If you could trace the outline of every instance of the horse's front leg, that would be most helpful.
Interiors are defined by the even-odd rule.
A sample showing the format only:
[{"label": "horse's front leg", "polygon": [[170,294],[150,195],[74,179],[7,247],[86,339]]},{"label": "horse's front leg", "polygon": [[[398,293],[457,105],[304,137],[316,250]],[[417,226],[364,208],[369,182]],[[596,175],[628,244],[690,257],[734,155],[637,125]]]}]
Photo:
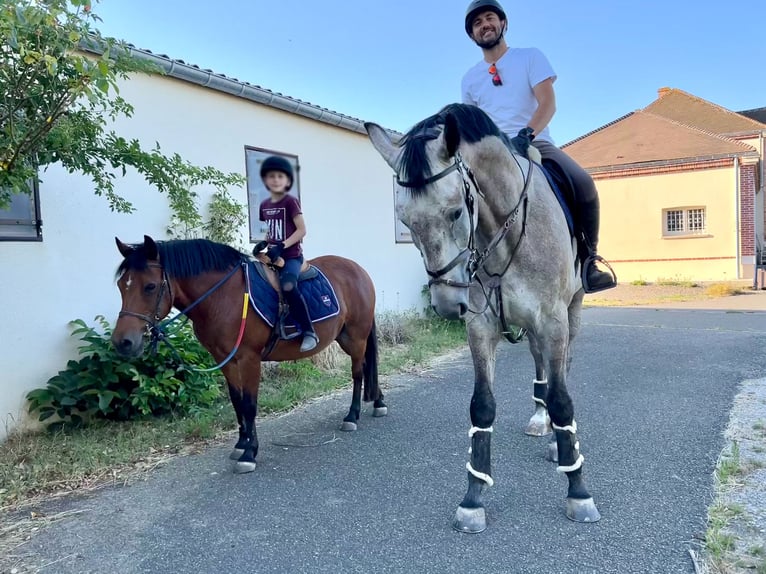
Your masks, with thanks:
[{"label": "horse's front leg", "polygon": [[233,361],[224,367],[224,374],[227,380],[233,405],[237,414],[239,425],[239,439],[230,458],[236,458],[234,473],[252,473],[256,467],[255,459],[258,452],[258,442],[255,423],[257,411],[257,401],[261,370],[261,362],[258,356],[250,360]]},{"label": "horse's front leg", "polygon": [[469,461],[466,466],[468,473],[468,490],[457,509],[453,522],[453,528],[461,532],[478,533],[486,529],[486,515],[482,499],[483,485],[492,486],[493,482],[491,468],[491,437],[496,411],[496,405],[492,389],[498,340],[496,329],[487,323],[483,315],[475,318],[468,324],[469,343],[474,364],[475,377],[473,393],[470,406],[470,414],[472,426],[469,432],[471,443]]},{"label": "horse's front leg", "polygon": [[580,444],[577,438],[577,425],[575,421],[573,403],[566,387],[567,361],[567,339],[561,338],[560,343],[554,345],[549,372],[549,390],[547,403],[556,441],[558,457],[557,471],[566,474],[568,481],[566,516],[572,520],[579,522],[595,522],[600,520],[600,514],[582,476],[584,458],[580,452]]},{"label": "horse's front leg", "polygon": [[530,350],[534,358],[536,375],[533,381],[533,400],[535,404],[535,411],[529,422],[525,431],[526,435],[542,437],[552,433],[546,402],[548,390],[548,387],[543,357],[537,341],[533,334],[528,334]]}]

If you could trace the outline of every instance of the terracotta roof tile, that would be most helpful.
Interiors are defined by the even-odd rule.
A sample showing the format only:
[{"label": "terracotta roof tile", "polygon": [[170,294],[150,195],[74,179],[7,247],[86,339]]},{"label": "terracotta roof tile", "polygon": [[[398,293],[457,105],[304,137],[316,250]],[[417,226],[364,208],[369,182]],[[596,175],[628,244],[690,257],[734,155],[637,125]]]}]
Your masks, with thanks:
[{"label": "terracotta roof tile", "polygon": [[675,88],[660,88],[660,97],[643,110],[707,131],[722,134],[732,134],[766,129],[766,125],[752,118],[729,110],[723,107]]},{"label": "terracotta roof tile", "polygon": [[567,153],[586,169],[631,165],[661,161],[722,157],[737,155],[751,155],[757,153],[753,147],[726,137],[683,124],[645,110],[638,110],[563,146]]}]

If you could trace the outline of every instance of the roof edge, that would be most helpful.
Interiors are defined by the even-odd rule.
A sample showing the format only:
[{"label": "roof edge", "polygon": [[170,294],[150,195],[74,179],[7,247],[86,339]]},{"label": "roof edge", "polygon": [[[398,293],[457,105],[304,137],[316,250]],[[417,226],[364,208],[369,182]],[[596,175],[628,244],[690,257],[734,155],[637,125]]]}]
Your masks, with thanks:
[{"label": "roof edge", "polygon": [[[172,59],[166,55],[158,55],[148,50],[138,48],[131,44],[125,42],[123,46],[130,56],[154,64],[164,75],[247,100],[333,126],[367,136],[363,120],[337,112],[245,82],[187,63],[182,60]],[[103,54],[103,45],[91,38],[90,41],[81,42],[80,46],[83,51],[99,55]],[[394,130],[386,129],[392,136],[399,137],[403,135]]]},{"label": "roof edge", "polygon": [[587,172],[592,175],[608,173],[617,171],[634,170],[650,170],[665,167],[679,166],[687,164],[700,164],[744,157],[759,157],[757,151],[751,152],[720,154],[663,160],[659,160],[644,162],[617,164],[609,166],[586,168]]}]

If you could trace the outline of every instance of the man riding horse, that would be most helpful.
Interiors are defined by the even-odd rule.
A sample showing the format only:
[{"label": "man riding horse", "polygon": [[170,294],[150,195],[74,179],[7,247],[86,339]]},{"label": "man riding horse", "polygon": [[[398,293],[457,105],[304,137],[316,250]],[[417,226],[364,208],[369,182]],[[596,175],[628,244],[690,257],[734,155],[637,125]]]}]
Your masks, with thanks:
[{"label": "man riding horse", "polygon": [[472,0],[467,9],[465,19],[465,32],[482,49],[483,59],[467,71],[462,80],[462,102],[480,107],[511,140],[518,152],[525,156],[530,145],[538,149],[545,163],[554,162],[572,182],[575,204],[574,209],[579,229],[578,240],[584,241],[582,281],[586,292],[595,292],[617,286],[613,275],[598,268],[595,262],[603,260],[597,255],[599,228],[599,198],[594,182],[584,169],[553,143],[548,126],[555,112],[555,96],[553,86],[557,76],[544,54],[536,48],[509,48],[504,37],[507,27],[506,13],[497,0]]}]

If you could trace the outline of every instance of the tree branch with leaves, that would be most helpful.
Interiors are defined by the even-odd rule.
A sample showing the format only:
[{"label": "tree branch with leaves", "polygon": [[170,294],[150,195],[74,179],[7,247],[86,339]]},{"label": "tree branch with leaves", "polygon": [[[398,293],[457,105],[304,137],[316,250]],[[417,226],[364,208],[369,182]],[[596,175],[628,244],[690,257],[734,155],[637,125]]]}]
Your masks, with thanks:
[{"label": "tree branch with leaves", "polygon": [[[124,42],[102,36],[95,26],[101,20],[92,10],[92,0],[18,0],[0,7],[0,209],[7,207],[13,194],[30,191],[29,182],[39,179],[39,172],[57,162],[71,173],[82,173],[92,180],[95,193],[106,198],[112,211],[131,212],[133,206],[115,191],[115,180],[132,167],[153,187],[168,196],[174,214],[195,219],[189,208],[197,209],[194,187],[204,185],[214,187],[213,202],[222,197],[241,215],[243,207],[231,198],[228,188],[242,185],[245,179],[238,173],[225,173],[213,167],[198,167],[175,154],[165,155],[158,144],[146,150],[137,139],[128,140],[111,130],[110,125],[117,117],[132,117],[133,107],[119,95],[119,82],[139,73],[160,73],[148,62],[135,57]],[[85,51],[82,47],[90,45],[98,49]]]}]

